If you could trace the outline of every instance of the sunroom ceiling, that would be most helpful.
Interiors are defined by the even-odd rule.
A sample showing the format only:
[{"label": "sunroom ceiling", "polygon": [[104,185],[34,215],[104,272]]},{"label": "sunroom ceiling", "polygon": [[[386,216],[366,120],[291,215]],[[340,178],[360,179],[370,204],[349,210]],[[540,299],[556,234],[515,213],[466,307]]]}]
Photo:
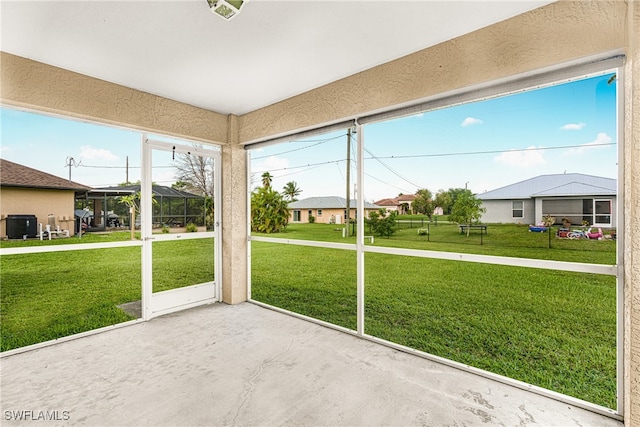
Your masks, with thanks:
[{"label": "sunroom ceiling", "polygon": [[112,1],[1,1],[1,46],[3,51],[196,106],[223,113],[243,114],[364,70],[550,3],[550,0],[470,1],[304,1],[251,0],[234,20],[226,21],[210,12],[206,0],[163,1],[159,0]]}]

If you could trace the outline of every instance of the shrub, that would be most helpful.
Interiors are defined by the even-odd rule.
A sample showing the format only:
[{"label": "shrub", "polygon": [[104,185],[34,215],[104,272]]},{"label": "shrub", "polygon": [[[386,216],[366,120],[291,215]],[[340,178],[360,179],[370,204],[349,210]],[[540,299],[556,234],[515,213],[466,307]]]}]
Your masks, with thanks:
[{"label": "shrub", "polygon": [[267,233],[274,233],[284,231],[288,223],[289,215],[288,203],[284,200],[282,195],[274,190],[269,186],[264,186],[255,190],[251,196],[251,227],[252,231]]},{"label": "shrub", "polygon": [[313,215],[309,215],[309,220],[308,218],[309,223],[315,223],[315,217]]},{"label": "shrub", "polygon": [[198,228],[196,224],[192,223],[188,223],[186,227],[186,232],[197,232]]},{"label": "shrub", "polygon": [[386,209],[382,208],[377,212],[373,211],[369,213],[369,219],[365,221],[370,227],[373,233],[377,234],[377,235],[389,238],[396,230],[396,220],[397,212],[393,211],[388,213]]}]

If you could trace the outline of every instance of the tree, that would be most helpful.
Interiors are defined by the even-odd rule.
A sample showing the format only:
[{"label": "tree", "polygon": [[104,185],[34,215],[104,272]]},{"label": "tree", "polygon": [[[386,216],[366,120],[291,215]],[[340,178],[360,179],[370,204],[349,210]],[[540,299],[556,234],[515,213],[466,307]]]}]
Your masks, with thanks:
[{"label": "tree", "polygon": [[214,159],[210,157],[181,153],[177,155],[177,161],[175,165],[177,171],[176,175],[181,188],[179,189],[195,194],[203,196],[213,196],[214,192]]},{"label": "tree", "polygon": [[[483,213],[487,210],[481,207],[482,201],[475,196],[470,190],[463,190],[465,191],[459,194],[452,208],[449,220],[462,224],[470,225],[475,222],[479,221]],[[470,227],[467,227],[467,238],[469,235]]]},{"label": "tree", "polygon": [[371,211],[367,220],[368,225],[370,226],[372,232],[377,235],[389,238],[396,230],[396,222],[397,212],[395,211],[388,212],[386,208],[382,208],[377,211]]},{"label": "tree", "polygon": [[[123,204],[128,207],[131,215],[131,222],[130,226],[131,230],[131,240],[135,240],[135,229],[136,213],[140,211],[140,206],[141,192],[140,191],[124,196],[119,197],[118,203]],[[153,204],[157,203],[152,193],[152,202]]]},{"label": "tree", "polygon": [[263,181],[263,186],[255,190],[251,196],[251,227],[252,231],[267,233],[274,233],[283,231],[288,224],[289,216],[288,202],[283,197],[280,193],[271,188],[271,176],[268,171],[262,175]]},{"label": "tree", "polygon": [[452,212],[452,208],[460,194],[464,193],[469,190],[463,188],[450,188],[446,191],[449,195],[451,200],[449,206],[448,204],[448,209],[444,209],[444,213],[449,214],[453,213]]},{"label": "tree", "polygon": [[294,181],[290,181],[283,187],[283,191],[282,193],[285,198],[290,202],[298,201],[296,197],[303,191],[297,187],[297,183]]},{"label": "tree", "polygon": [[437,192],[434,201],[435,207],[441,207],[443,213],[449,213],[453,203],[450,193],[442,189]]},{"label": "tree", "polygon": [[432,193],[427,189],[421,189],[416,192],[416,196],[412,204],[413,208],[416,213],[420,213],[426,215],[430,220],[432,216],[435,208]]},{"label": "tree", "polygon": [[264,172],[261,177],[262,179],[262,183],[265,188],[271,187],[272,179],[273,181],[273,176],[267,171],[268,172]]},{"label": "tree", "polygon": [[188,183],[181,181],[177,181],[171,185],[171,188],[182,191],[187,191],[187,189],[189,185]]}]

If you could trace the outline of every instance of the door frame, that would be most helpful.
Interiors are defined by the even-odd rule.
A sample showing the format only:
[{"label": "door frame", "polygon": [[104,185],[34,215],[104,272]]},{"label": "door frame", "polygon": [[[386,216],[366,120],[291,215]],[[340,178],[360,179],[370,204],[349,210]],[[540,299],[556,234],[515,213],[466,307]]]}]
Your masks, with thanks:
[{"label": "door frame", "polygon": [[[140,205],[142,248],[142,319],[147,320],[166,314],[206,304],[221,301],[222,265],[221,218],[221,199],[220,195],[221,181],[221,155],[219,147],[214,146],[208,147],[189,146],[178,143],[168,142],[149,139],[146,134],[142,134],[141,153],[142,164],[141,185],[141,200]],[[214,231],[197,233],[152,234],[153,211],[152,206],[152,150],[204,155],[214,160]],[[196,239],[201,238],[214,238],[214,281],[153,293],[153,242],[179,240]]]}]

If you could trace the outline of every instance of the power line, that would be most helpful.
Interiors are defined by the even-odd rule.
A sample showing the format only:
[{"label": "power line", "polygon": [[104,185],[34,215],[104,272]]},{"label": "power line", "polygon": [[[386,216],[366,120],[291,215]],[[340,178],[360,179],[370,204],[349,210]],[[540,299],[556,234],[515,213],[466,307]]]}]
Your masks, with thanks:
[{"label": "power line", "polygon": [[[584,144],[552,147],[539,147],[518,149],[504,150],[506,149],[498,150],[466,152],[446,153],[424,154],[389,156],[379,156],[365,157],[364,160],[394,159],[417,158],[437,157],[458,156],[468,155],[491,154],[510,152],[541,151],[561,149],[606,146],[616,145],[616,143],[603,143],[599,144],[590,144],[586,147]],[[346,161],[346,159],[339,159],[322,162],[299,165],[276,169],[269,169],[270,172],[277,171],[302,168],[342,162]],[[419,185],[411,184],[419,188]],[[263,172],[267,170],[260,170],[259,172]]]},{"label": "power line", "polygon": [[345,135],[338,135],[338,136],[331,138],[323,140],[310,140],[294,141],[297,142],[314,142],[319,141],[315,144],[309,145],[310,146],[301,147],[281,152],[277,153],[274,153],[263,156],[256,157],[252,157],[252,160],[256,160],[270,157],[302,150],[314,147],[339,138],[343,137]]},{"label": "power line", "polygon": [[408,190],[399,187],[395,185],[381,180],[372,175],[365,172],[364,174],[369,177],[381,183],[395,188],[399,190],[403,193],[411,193],[411,191],[406,191]]},{"label": "power line", "polygon": [[[586,144],[549,147],[538,147],[518,149],[507,149],[484,151],[465,152],[447,153],[423,154],[392,156],[379,156],[378,159],[393,159],[414,158],[437,157],[487,154],[494,154],[508,152],[515,152],[538,151],[562,149],[575,148],[588,148],[602,146],[609,146],[616,145],[616,143],[600,143],[596,144],[592,144],[584,145]],[[365,158],[366,160],[371,158]]]},{"label": "power line", "polygon": [[255,171],[255,173],[266,172],[266,171],[273,172],[274,172],[293,169],[297,169],[315,166],[319,166],[328,164],[344,162],[347,161],[344,159],[340,159],[338,160],[334,160],[316,163],[287,167],[277,169],[259,170]]},{"label": "power line", "polygon": [[[109,166],[91,165],[79,164],[75,166],[78,167],[90,168],[105,169],[127,169],[127,167],[128,166]],[[176,166],[168,165],[163,165],[161,166],[152,166],[152,169],[170,168],[174,168]],[[140,170],[141,166],[129,166],[128,168],[131,169],[135,168]],[[64,165],[67,166],[69,165]]]},{"label": "power line", "polygon": [[386,164],[381,160],[375,156],[372,152],[365,148],[363,149],[383,166],[397,176],[406,182],[417,188],[421,188],[421,186],[414,183]]}]

